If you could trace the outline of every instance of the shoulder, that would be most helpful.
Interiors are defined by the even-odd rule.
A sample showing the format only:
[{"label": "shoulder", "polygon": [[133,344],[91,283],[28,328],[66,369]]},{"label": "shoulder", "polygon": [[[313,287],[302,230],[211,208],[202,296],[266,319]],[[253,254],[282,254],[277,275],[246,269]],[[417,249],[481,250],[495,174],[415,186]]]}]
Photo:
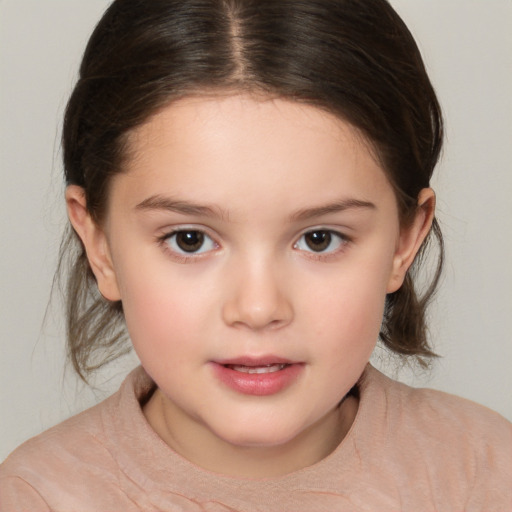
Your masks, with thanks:
[{"label": "shoulder", "polygon": [[0,479],[0,509],[4,512],[27,511],[42,512],[46,512],[51,510],[48,504],[32,486],[19,477],[11,476],[7,476]]},{"label": "shoulder", "polygon": [[436,390],[414,388],[388,378],[373,368],[369,368],[364,377],[362,385],[363,397],[365,391],[367,402],[364,406],[368,418],[373,419],[375,431],[386,440],[380,456],[390,461],[395,474],[406,474],[406,478],[429,482],[424,486],[439,496],[457,495],[464,498],[468,510],[478,510],[478,507],[491,504],[512,510],[512,423],[494,411],[466,399]]},{"label": "shoulder", "polygon": [[421,431],[426,430],[425,434],[434,439],[438,436],[462,435],[461,440],[472,441],[481,444],[500,441],[501,446],[512,449],[512,423],[496,412],[484,406],[463,398],[441,391],[424,388],[415,388],[393,380],[374,370],[377,375],[375,377],[384,392],[388,405],[388,415],[396,421],[422,427]]},{"label": "shoulder", "polygon": [[[47,503],[50,509],[79,509],[74,505],[80,502],[80,493],[87,488],[97,489],[106,496],[116,496],[119,492],[118,486],[119,464],[118,459],[122,441],[126,437],[125,433],[119,431],[119,424],[124,425],[130,424],[130,419],[134,413],[141,414],[140,405],[136,394],[141,375],[140,370],[135,370],[125,381],[119,391],[99,404],[69,419],[29,440],[16,449],[0,466],[0,510],[18,510],[23,509],[46,510],[42,505],[35,507],[22,506],[23,500],[33,500],[29,503]],[[93,503],[96,499],[90,495],[85,502]],[[21,504],[10,508],[6,504],[12,503]],[[148,384],[145,380],[142,388],[146,389]]]},{"label": "shoulder", "polygon": [[73,468],[74,464],[85,455],[94,459],[105,460],[108,456],[108,450],[103,425],[105,416],[109,415],[115,395],[103,402],[69,419],[30,439],[17,448],[0,466],[0,478],[12,476],[30,479],[33,476],[42,474],[49,475],[55,472],[61,472],[64,467]]},{"label": "shoulder", "polygon": [[4,511],[27,510],[42,511],[54,509],[53,497],[58,493],[64,503],[72,503],[72,497],[66,495],[72,493],[79,483],[90,479],[96,468],[104,474],[107,466],[112,466],[113,462],[104,438],[102,426],[102,414],[109,406],[109,400],[66,421],[29,440],[16,449],[0,466],[0,509]]}]

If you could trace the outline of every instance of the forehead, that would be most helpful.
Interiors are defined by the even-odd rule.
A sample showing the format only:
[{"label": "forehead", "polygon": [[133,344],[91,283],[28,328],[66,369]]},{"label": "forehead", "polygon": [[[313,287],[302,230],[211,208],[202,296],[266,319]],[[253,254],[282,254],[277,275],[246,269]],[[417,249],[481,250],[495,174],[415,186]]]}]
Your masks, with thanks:
[{"label": "forehead", "polygon": [[307,198],[316,195],[323,201],[336,200],[343,196],[377,196],[390,186],[368,143],[357,129],[332,114],[312,106],[277,98],[264,98],[241,94],[225,96],[202,96],[186,98],[172,103],[130,134],[129,143],[130,149],[124,172],[115,178],[123,192],[138,197],[166,193],[186,196],[198,202],[216,202],[244,206],[246,200],[257,198],[262,202],[305,202]]},{"label": "forehead", "polygon": [[[213,93],[201,95],[191,96],[172,102],[154,115],[145,123],[131,132],[128,141],[134,159],[148,146],[167,145],[173,142],[178,145],[180,135],[186,137],[189,131],[194,131],[198,142],[207,142],[202,136],[206,134],[208,139],[217,143],[221,141],[224,135],[229,135],[232,142],[248,142],[251,147],[262,142],[268,142],[278,136],[276,143],[284,142],[287,136],[297,139],[307,139],[318,144],[329,139],[336,139],[354,143],[365,148],[370,154],[374,153],[373,147],[358,129],[328,111],[311,105],[282,98],[255,93]],[[213,138],[215,133],[219,133],[219,137],[215,142]],[[246,128],[242,132],[238,128]]]}]

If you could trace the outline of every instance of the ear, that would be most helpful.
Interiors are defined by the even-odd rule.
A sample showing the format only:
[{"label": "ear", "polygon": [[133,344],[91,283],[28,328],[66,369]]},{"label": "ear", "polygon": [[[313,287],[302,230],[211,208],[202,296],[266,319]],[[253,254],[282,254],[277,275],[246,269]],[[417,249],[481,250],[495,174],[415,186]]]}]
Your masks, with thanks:
[{"label": "ear", "polygon": [[397,291],[402,285],[407,271],[412,264],[417,253],[430,230],[434,218],[435,206],[435,192],[430,188],[425,188],[420,191],[416,212],[414,218],[410,224],[402,228],[393,261],[393,267],[388,284],[387,293],[391,293]]},{"label": "ear", "polygon": [[100,293],[108,300],[113,301],[117,301],[121,299],[108,244],[104,230],[92,219],[87,208],[86,203],[85,192],[83,188],[75,185],[69,185],[65,192],[68,216],[73,227],[84,245],[89,263],[96,278]]}]

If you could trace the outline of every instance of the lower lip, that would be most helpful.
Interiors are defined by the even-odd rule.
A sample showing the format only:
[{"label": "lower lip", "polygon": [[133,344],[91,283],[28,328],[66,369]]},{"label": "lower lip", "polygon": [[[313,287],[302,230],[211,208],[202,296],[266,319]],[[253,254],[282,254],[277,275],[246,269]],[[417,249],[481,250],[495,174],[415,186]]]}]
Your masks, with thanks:
[{"label": "lower lip", "polygon": [[280,370],[274,372],[261,374],[240,372],[220,364],[216,363],[212,363],[213,369],[218,379],[224,384],[236,392],[248,395],[263,396],[273,395],[283,390],[289,386],[297,379],[303,368],[303,364],[297,363],[291,364]]}]

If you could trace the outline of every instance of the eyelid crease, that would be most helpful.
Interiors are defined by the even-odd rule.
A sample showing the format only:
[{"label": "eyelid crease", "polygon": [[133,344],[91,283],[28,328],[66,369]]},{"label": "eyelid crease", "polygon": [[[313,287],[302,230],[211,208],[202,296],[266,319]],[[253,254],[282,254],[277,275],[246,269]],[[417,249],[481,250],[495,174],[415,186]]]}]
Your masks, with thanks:
[{"label": "eyelid crease", "polygon": [[177,233],[182,232],[199,232],[204,234],[214,239],[216,235],[212,235],[211,230],[207,226],[191,223],[185,223],[183,224],[179,224],[163,227],[158,230],[160,234],[156,236],[159,238],[167,238]]}]

